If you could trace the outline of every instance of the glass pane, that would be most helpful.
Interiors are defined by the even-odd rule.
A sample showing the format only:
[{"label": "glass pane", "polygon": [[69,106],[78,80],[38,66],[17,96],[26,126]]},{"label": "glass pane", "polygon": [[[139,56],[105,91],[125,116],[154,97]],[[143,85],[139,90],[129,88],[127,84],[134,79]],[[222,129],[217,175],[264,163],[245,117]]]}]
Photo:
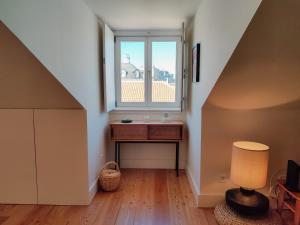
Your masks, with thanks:
[{"label": "glass pane", "polygon": [[174,103],[176,99],[176,67],[176,41],[159,41],[157,42],[152,42],[152,102],[161,102]]},{"label": "glass pane", "polygon": [[145,53],[144,55],[145,43],[142,41],[121,41],[120,45],[121,47],[121,69],[120,73],[121,79],[121,102],[136,102],[136,103],[145,101],[145,72],[144,74],[145,68],[144,61]]}]

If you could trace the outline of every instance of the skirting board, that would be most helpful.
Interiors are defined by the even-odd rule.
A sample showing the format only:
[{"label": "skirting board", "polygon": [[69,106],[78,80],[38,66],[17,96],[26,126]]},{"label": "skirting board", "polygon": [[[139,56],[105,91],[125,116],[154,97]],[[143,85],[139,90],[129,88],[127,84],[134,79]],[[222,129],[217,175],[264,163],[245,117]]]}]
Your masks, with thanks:
[{"label": "skirting board", "polygon": [[224,200],[225,197],[224,194],[220,193],[200,193],[200,195],[198,201],[198,207],[211,208],[215,207],[217,204]]},{"label": "skirting board", "polygon": [[185,169],[188,180],[193,193],[194,198],[196,206],[199,207],[199,202],[200,196],[198,187],[197,187],[195,182],[191,174],[189,169],[187,168]]},{"label": "skirting board", "polygon": [[[175,159],[122,159],[121,157],[121,167],[124,168],[146,169],[174,169],[175,161]],[[179,169],[184,169],[185,165],[185,161],[184,160],[180,160],[179,163]]]},{"label": "skirting board", "polygon": [[91,203],[97,192],[98,188],[98,177],[92,184],[89,188],[89,204]]},{"label": "skirting board", "polygon": [[195,201],[197,207],[210,208],[214,207],[220,202],[223,200],[224,200],[224,194],[220,193],[200,193],[192,176],[188,168],[185,169],[188,180],[192,189],[193,194]]}]

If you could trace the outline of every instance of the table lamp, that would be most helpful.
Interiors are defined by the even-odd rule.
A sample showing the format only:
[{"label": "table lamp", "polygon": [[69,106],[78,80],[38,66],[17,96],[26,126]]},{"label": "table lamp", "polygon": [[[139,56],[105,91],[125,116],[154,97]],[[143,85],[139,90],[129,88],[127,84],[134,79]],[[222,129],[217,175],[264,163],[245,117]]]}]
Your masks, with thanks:
[{"label": "table lamp", "polygon": [[240,188],[231,189],[226,191],[226,202],[229,207],[234,211],[242,215],[251,216],[261,216],[267,213],[269,208],[269,201],[267,197],[260,193],[255,191],[255,189],[263,188],[266,184],[268,164],[269,154],[269,147],[263,144],[254,142],[243,141],[233,142],[231,169],[231,173],[230,178],[233,183],[237,184]]}]

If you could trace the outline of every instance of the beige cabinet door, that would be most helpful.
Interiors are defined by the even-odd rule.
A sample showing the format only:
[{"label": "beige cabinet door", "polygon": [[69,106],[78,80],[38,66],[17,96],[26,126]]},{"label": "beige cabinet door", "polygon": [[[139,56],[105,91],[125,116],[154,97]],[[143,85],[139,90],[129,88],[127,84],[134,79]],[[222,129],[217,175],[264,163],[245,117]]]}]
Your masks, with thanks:
[{"label": "beige cabinet door", "polygon": [[38,204],[69,205],[83,205],[89,203],[88,184],[88,170],[87,147],[86,114],[84,110],[35,110],[34,115],[35,121],[37,172],[38,196]]},{"label": "beige cabinet door", "polygon": [[0,187],[0,203],[25,204],[37,204],[36,174],[35,159],[34,132],[33,119],[33,111],[29,109],[0,109],[0,178],[1,182]]}]

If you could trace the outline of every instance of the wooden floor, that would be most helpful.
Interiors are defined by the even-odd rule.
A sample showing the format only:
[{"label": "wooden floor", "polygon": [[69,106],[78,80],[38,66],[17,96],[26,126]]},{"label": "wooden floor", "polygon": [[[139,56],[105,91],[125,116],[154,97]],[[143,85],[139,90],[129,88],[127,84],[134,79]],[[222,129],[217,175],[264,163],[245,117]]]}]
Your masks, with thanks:
[{"label": "wooden floor", "polygon": [[47,206],[25,205],[0,205],[0,224],[3,225],[99,225],[110,225],[114,224],[123,225],[146,225],[150,224],[157,225],[216,225],[214,218],[212,209],[204,209],[196,208],[188,181],[184,171],[180,171],[180,176],[176,178],[174,170],[122,170],[122,183],[118,192],[111,193],[99,192],[93,201],[90,206]]}]

